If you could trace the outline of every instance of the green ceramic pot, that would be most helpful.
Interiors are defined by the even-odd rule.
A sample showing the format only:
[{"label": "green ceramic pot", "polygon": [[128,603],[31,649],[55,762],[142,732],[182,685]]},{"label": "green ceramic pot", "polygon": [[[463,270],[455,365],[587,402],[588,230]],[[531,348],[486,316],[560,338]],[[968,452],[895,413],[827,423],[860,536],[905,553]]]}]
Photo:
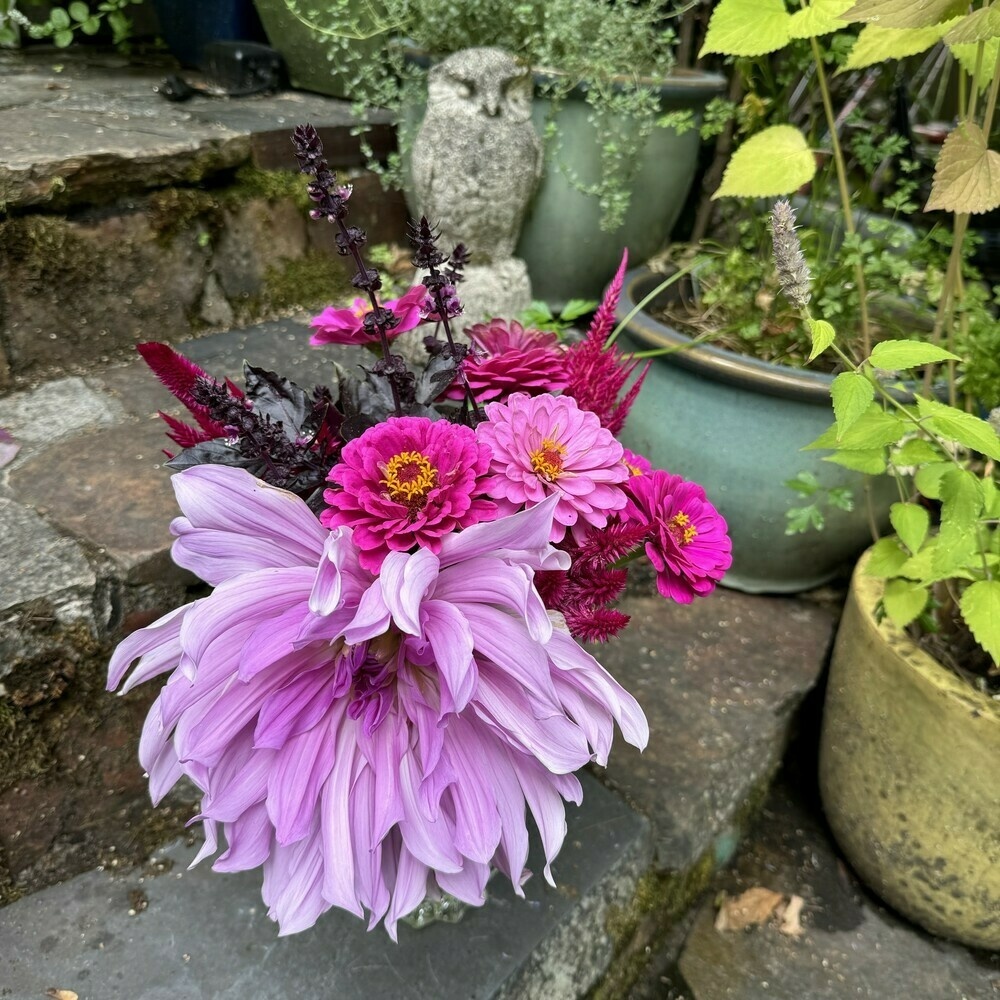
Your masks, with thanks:
[{"label": "green ceramic pot", "polygon": [[[733,543],[733,566],[721,583],[744,592],[796,593],[820,585],[849,570],[858,554],[872,541],[865,504],[865,477],[822,459],[822,452],[800,451],[833,423],[829,375],[758,361],[714,346],[692,344],[691,339],[641,311],[630,321],[621,346],[637,350],[672,346],[677,351],[654,359],[621,438],[626,447],[646,456],[654,465],[700,483],[728,523]],[[827,510],[825,530],[785,536],[786,510],[802,504],[801,498],[782,484],[803,470],[813,473],[824,488],[845,487],[854,491],[855,511]],[[644,267],[627,273],[618,310],[620,320],[663,279]],[[870,480],[875,518],[883,526],[888,523],[888,506],[898,498],[894,483],[885,476]]]},{"label": "green ceramic pot", "polygon": [[[587,119],[589,108],[581,92],[573,91],[562,103],[555,117],[558,138],[547,156],[544,174],[527,213],[516,253],[527,263],[534,296],[560,309],[571,298],[599,299],[626,246],[633,260],[645,260],[664,247],[683,207],[695,175],[701,139],[697,127],[680,134],[673,129],[655,128],[647,139],[628,185],[632,197],[622,226],[613,232],[601,232],[599,200],[578,190],[566,176],[567,167],[585,184],[595,184],[601,179],[600,137]],[[724,93],[727,81],[721,75],[695,70],[676,70],[659,89],[662,112],[690,110],[698,123],[709,100]],[[550,101],[536,96],[532,118],[541,136],[551,111]]]},{"label": "green ceramic pot", "polygon": [[1000,705],[948,672],[887,620],[877,624],[872,612],[882,593],[882,582],[865,575],[866,553],[856,569],[836,639],[824,709],[820,759],[820,789],[831,828],[848,861],[875,892],[904,915],[934,933],[980,948],[1000,949]]}]

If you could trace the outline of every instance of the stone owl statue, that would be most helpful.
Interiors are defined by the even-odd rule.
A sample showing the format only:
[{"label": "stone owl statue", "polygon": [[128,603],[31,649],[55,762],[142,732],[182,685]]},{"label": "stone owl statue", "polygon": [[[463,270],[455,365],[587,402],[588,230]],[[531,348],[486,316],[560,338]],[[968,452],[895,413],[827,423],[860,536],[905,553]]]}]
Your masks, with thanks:
[{"label": "stone owl statue", "polygon": [[498,48],[482,47],[460,50],[434,67],[429,73],[427,109],[412,148],[412,176],[419,214],[426,215],[442,232],[441,248],[449,248],[460,241],[470,248],[477,265],[512,257],[525,211],[538,182],[541,169],[541,144],[531,123],[532,83],[530,69],[508,52]]}]

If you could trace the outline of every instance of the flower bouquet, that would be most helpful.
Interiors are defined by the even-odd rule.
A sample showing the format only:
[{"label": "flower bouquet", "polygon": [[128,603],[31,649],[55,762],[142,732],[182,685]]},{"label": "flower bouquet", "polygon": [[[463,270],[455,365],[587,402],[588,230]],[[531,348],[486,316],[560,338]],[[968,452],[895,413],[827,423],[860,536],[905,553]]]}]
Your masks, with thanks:
[{"label": "flower bouquet", "polygon": [[[641,749],[649,737],[641,707],[577,641],[607,641],[629,621],[613,605],[626,584],[628,557],[646,551],[663,595],[681,603],[711,592],[731,562],[725,524],[699,487],[625,452],[615,437],[642,382],[636,363],[607,344],[625,260],[583,340],[572,344],[500,319],[470,329],[471,347],[457,342],[452,332],[466,250],[443,254],[426,219],[411,227],[415,263],[427,276],[396,302],[379,303],[380,276],[363,261],[364,232],[345,223],[350,190],[336,185],[314,128],[300,126],[293,138],[317,218],[335,224],[340,252],[354,260],[361,300],[315,317],[312,343],[370,343],[381,355],[358,379],[338,367],[335,385],[307,392],[277,374],[246,366],[246,389],[216,380],[164,344],[140,345],[149,366],[193,414],[196,426],[168,417],[169,435],[182,449],[170,462],[181,515],[172,522],[174,560],[215,589],[124,639],[109,664],[109,688],[129,688],[169,673],[144,725],[139,751],[155,803],[184,775],[199,788],[205,842],[195,862],[212,855],[217,872],[263,868],[263,898],[283,935],[301,931],[334,905],[384,925],[394,939],[398,921],[437,893],[480,905],[492,870],[502,871],[522,896],[528,850],[527,806],[541,837],[547,881],[565,834],[564,801],[582,801],[575,771],[590,761],[606,763],[616,722],[626,740]],[[414,372],[389,348],[392,337],[425,322],[444,334],[426,338],[427,362]]]}]

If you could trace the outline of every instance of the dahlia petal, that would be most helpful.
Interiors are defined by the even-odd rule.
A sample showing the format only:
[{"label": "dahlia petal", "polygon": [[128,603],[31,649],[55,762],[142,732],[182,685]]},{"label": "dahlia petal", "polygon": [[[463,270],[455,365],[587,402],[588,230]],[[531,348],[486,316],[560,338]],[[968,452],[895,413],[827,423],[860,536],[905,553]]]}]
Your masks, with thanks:
[{"label": "dahlia petal", "polygon": [[184,770],[177,757],[176,753],[170,744],[163,746],[148,769],[150,798],[153,806],[157,806],[181,778],[184,774]]},{"label": "dahlia petal", "polygon": [[363,913],[355,886],[355,859],[361,846],[354,841],[351,815],[351,785],[357,765],[357,753],[353,735],[353,725],[343,721],[337,732],[333,767],[323,789],[321,812],[322,843],[325,856],[322,891],[324,898],[333,904],[361,917]]},{"label": "dahlia petal", "polygon": [[377,841],[383,841],[390,831],[405,815],[400,789],[397,765],[406,747],[406,728],[393,713],[370,735],[371,756],[368,760],[374,775],[373,839]]},{"label": "dahlia petal", "polygon": [[317,844],[318,832],[315,828],[306,838],[288,846],[277,845],[263,865],[262,897],[268,908],[269,916],[279,923],[279,937],[292,934],[312,926],[318,918],[330,906],[322,897],[322,853]]},{"label": "dahlia petal", "polygon": [[244,572],[273,567],[316,566],[322,551],[326,533],[304,501],[292,494],[256,479],[245,470],[219,465],[199,465],[175,474],[171,480],[183,517],[175,518],[170,529],[177,537],[172,549],[173,560],[213,586]]},{"label": "dahlia petal", "polygon": [[197,866],[202,860],[216,853],[218,846],[218,827],[216,821],[205,817],[202,821],[203,832],[205,838],[204,842],[195,856],[188,866],[188,871]]},{"label": "dahlia petal", "polygon": [[220,872],[234,872],[252,869],[261,866],[269,855],[272,845],[273,831],[264,802],[258,802],[243,812],[238,819],[223,826],[228,847],[214,862],[211,869]]},{"label": "dahlia petal", "polygon": [[551,782],[550,776],[544,773],[537,762],[526,756],[514,757],[514,769],[541,838],[546,861],[543,872],[546,880],[551,886],[556,886],[551,870],[551,864],[560,851],[567,829],[563,799]]},{"label": "dahlia petal", "polygon": [[309,598],[309,608],[313,615],[324,616],[334,611],[340,605],[342,589],[342,576],[337,557],[342,547],[341,542],[344,533],[343,529],[333,529],[325,540],[323,556],[320,562]]},{"label": "dahlia petal", "polygon": [[[138,668],[144,670],[143,681],[161,673],[162,658],[169,660],[179,641],[180,629],[186,613],[196,605],[186,605],[169,612],[152,624],[133,632],[120,642],[109,661],[107,690],[111,691],[118,687],[129,668],[137,659],[153,654],[156,666],[148,669],[142,665]],[[128,689],[141,681],[129,680]]]},{"label": "dahlia petal", "polygon": [[406,819],[399,823],[398,827],[407,848],[415,857],[439,872],[458,872],[462,866],[461,857],[454,845],[451,832],[448,828],[447,818],[442,814],[432,821],[425,816],[418,800],[419,777],[416,762],[411,751],[404,755],[399,768],[400,786]]},{"label": "dahlia petal", "polygon": [[333,702],[336,690],[326,675],[322,665],[313,667],[294,677],[284,686],[263,700],[254,733],[254,747],[280,749],[290,737],[304,733],[318,723]]},{"label": "dahlia petal", "polygon": [[390,894],[382,873],[382,843],[374,840],[372,834],[373,775],[370,768],[358,755],[360,765],[352,786],[350,811],[354,849],[355,883],[359,900],[370,912],[369,930],[377,921],[376,913],[380,916],[387,911],[390,900]]},{"label": "dahlia petal", "polygon": [[395,882],[390,905],[385,918],[385,926],[394,943],[397,939],[396,927],[398,920],[412,912],[426,897],[428,889],[428,877],[430,869],[402,845],[399,852]]},{"label": "dahlia petal", "polygon": [[380,579],[376,579],[364,593],[359,602],[356,614],[345,628],[343,633],[345,641],[351,644],[356,644],[377,637],[386,631],[391,620],[391,615],[384,596]]},{"label": "dahlia petal", "polygon": [[306,660],[309,656],[295,650],[293,643],[301,631],[303,620],[306,614],[306,602],[298,602],[277,616],[258,625],[244,642],[239,657],[237,675],[241,681],[248,681],[285,657],[293,655]]},{"label": "dahlia petal", "polygon": [[425,549],[419,549],[416,553],[408,554],[397,552],[390,553],[383,562],[380,574],[382,585],[382,596],[397,627],[402,631],[411,635],[421,635],[420,609],[422,601],[438,575],[440,561],[433,553]]},{"label": "dahlia petal", "polygon": [[480,906],[485,902],[485,891],[490,873],[490,865],[485,863],[467,860],[461,871],[453,874],[449,873],[435,873],[436,880],[441,889],[469,905]]},{"label": "dahlia petal", "polygon": [[450,787],[455,816],[455,846],[468,860],[485,864],[491,860],[499,844],[502,830],[501,819],[490,784],[480,762],[473,755],[477,742],[467,734],[468,724],[458,717],[450,722],[449,729],[455,728],[448,745],[448,754],[457,779]]},{"label": "dahlia petal", "polygon": [[421,611],[423,630],[434,653],[434,662],[445,685],[442,691],[441,712],[462,712],[474,693],[479,673],[473,658],[473,634],[469,624],[459,608],[442,601],[433,600],[425,602]]},{"label": "dahlia petal", "polygon": [[268,779],[274,760],[274,751],[252,752],[248,751],[241,756],[234,754],[227,755],[227,760],[214,769],[209,790],[202,800],[202,812],[221,822],[235,822],[263,801],[267,793]]}]

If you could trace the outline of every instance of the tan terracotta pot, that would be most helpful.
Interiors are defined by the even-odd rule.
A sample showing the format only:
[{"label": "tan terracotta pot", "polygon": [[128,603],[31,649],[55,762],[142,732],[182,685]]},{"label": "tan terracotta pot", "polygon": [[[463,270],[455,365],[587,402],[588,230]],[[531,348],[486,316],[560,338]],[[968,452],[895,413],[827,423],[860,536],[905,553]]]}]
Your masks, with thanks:
[{"label": "tan terracotta pot", "polygon": [[1000,949],[1000,706],[947,671],[887,621],[877,625],[872,614],[882,590],[882,582],[864,574],[867,552],[855,571],[835,645],[824,712],[820,757],[820,786],[827,817],[846,858],[871,888],[901,913],[932,932],[979,948]]}]

